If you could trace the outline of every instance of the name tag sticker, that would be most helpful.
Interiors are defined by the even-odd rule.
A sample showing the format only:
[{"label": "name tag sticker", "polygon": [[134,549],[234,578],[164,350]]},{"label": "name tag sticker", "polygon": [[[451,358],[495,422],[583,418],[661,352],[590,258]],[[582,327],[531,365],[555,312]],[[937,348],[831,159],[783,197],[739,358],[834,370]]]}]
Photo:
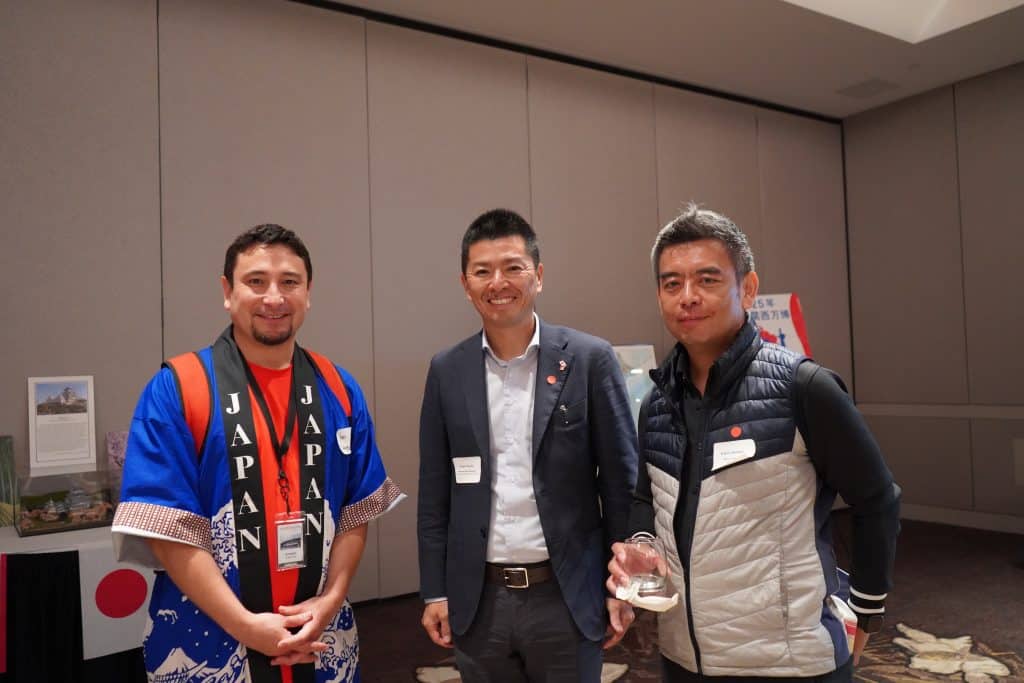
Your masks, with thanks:
[{"label": "name tag sticker", "polygon": [[752,439],[743,439],[741,440],[718,442],[713,445],[713,458],[712,471],[716,471],[734,463],[749,459],[754,457],[756,453],[756,442]]},{"label": "name tag sticker", "polygon": [[342,453],[347,455],[351,454],[351,427],[345,427],[343,428],[339,428],[336,433],[336,437],[338,445]]},{"label": "name tag sticker", "polygon": [[471,457],[456,457],[452,459],[457,484],[475,484],[480,482],[481,478],[481,456],[473,456]]}]

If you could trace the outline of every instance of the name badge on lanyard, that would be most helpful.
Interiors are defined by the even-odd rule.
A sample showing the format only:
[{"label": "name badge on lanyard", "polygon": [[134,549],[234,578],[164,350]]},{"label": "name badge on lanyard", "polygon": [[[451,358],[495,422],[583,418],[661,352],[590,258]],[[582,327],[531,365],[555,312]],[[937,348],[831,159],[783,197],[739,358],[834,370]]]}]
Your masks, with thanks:
[{"label": "name badge on lanyard", "polygon": [[304,538],[303,516],[300,511],[279,513],[275,519],[277,543],[276,544],[277,570],[281,571],[289,569],[305,567],[306,563],[306,546]]}]

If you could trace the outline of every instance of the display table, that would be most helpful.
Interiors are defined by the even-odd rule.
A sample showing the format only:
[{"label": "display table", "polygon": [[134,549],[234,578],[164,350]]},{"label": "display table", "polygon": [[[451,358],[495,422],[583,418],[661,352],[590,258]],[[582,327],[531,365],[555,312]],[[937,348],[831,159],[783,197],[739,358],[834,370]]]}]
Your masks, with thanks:
[{"label": "display table", "polygon": [[19,537],[13,525],[0,528],[0,554],[50,552],[64,550],[75,550],[84,545],[105,545],[112,553],[111,535],[109,526],[67,531],[33,536]]},{"label": "display table", "polygon": [[[110,526],[20,538],[13,527],[0,528],[0,584],[3,599],[0,614],[0,681],[9,682],[59,680],[71,681],[102,680],[146,680],[141,665],[141,645],[146,622],[145,609],[152,583],[153,571],[114,562]],[[102,676],[89,676],[89,669],[104,669]],[[110,665],[122,672],[110,679]]]}]

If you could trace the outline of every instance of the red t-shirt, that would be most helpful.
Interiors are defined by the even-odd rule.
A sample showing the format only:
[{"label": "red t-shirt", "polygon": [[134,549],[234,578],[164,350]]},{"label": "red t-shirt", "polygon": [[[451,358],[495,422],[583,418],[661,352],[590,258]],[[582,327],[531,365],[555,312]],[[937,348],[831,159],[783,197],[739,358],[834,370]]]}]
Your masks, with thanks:
[{"label": "red t-shirt", "polygon": [[[260,459],[263,488],[263,508],[266,514],[273,611],[277,611],[280,606],[294,604],[299,569],[277,570],[277,538],[276,515],[287,511],[278,480],[278,464],[264,416],[253,393],[250,388],[250,400],[253,407],[254,423]],[[279,370],[248,364],[266,400],[279,439],[284,440],[285,421],[291,392],[292,366]],[[301,511],[299,488],[300,484],[298,463],[299,441],[297,419],[288,427],[292,433],[291,442],[283,460],[284,468],[289,484],[289,506],[292,511]],[[282,683],[292,683],[291,667],[281,667]]]}]

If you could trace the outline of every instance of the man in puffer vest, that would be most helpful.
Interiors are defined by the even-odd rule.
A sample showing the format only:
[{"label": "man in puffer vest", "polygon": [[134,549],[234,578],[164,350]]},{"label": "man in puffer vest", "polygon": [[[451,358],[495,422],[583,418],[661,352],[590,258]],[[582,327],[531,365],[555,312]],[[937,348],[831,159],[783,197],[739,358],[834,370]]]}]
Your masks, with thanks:
[{"label": "man in puffer vest", "polygon": [[[759,291],[753,256],[745,235],[727,217],[692,205],[658,233],[651,255],[665,327],[678,342],[660,368],[650,373],[655,385],[643,402],[639,420],[640,468],[631,516],[632,531],[654,533],[662,539],[672,585],[681,598],[675,607],[659,615],[659,640],[665,681],[848,681],[870,634],[879,629],[891,578],[898,524],[900,493],[877,445],[837,375],[802,356],[763,340],[746,313]],[[859,619],[852,654],[835,600],[840,582],[832,547],[830,512],[838,492],[852,510],[853,542],[849,605]],[[609,590],[630,581],[622,568],[626,548],[617,542],[610,565]]]}]

